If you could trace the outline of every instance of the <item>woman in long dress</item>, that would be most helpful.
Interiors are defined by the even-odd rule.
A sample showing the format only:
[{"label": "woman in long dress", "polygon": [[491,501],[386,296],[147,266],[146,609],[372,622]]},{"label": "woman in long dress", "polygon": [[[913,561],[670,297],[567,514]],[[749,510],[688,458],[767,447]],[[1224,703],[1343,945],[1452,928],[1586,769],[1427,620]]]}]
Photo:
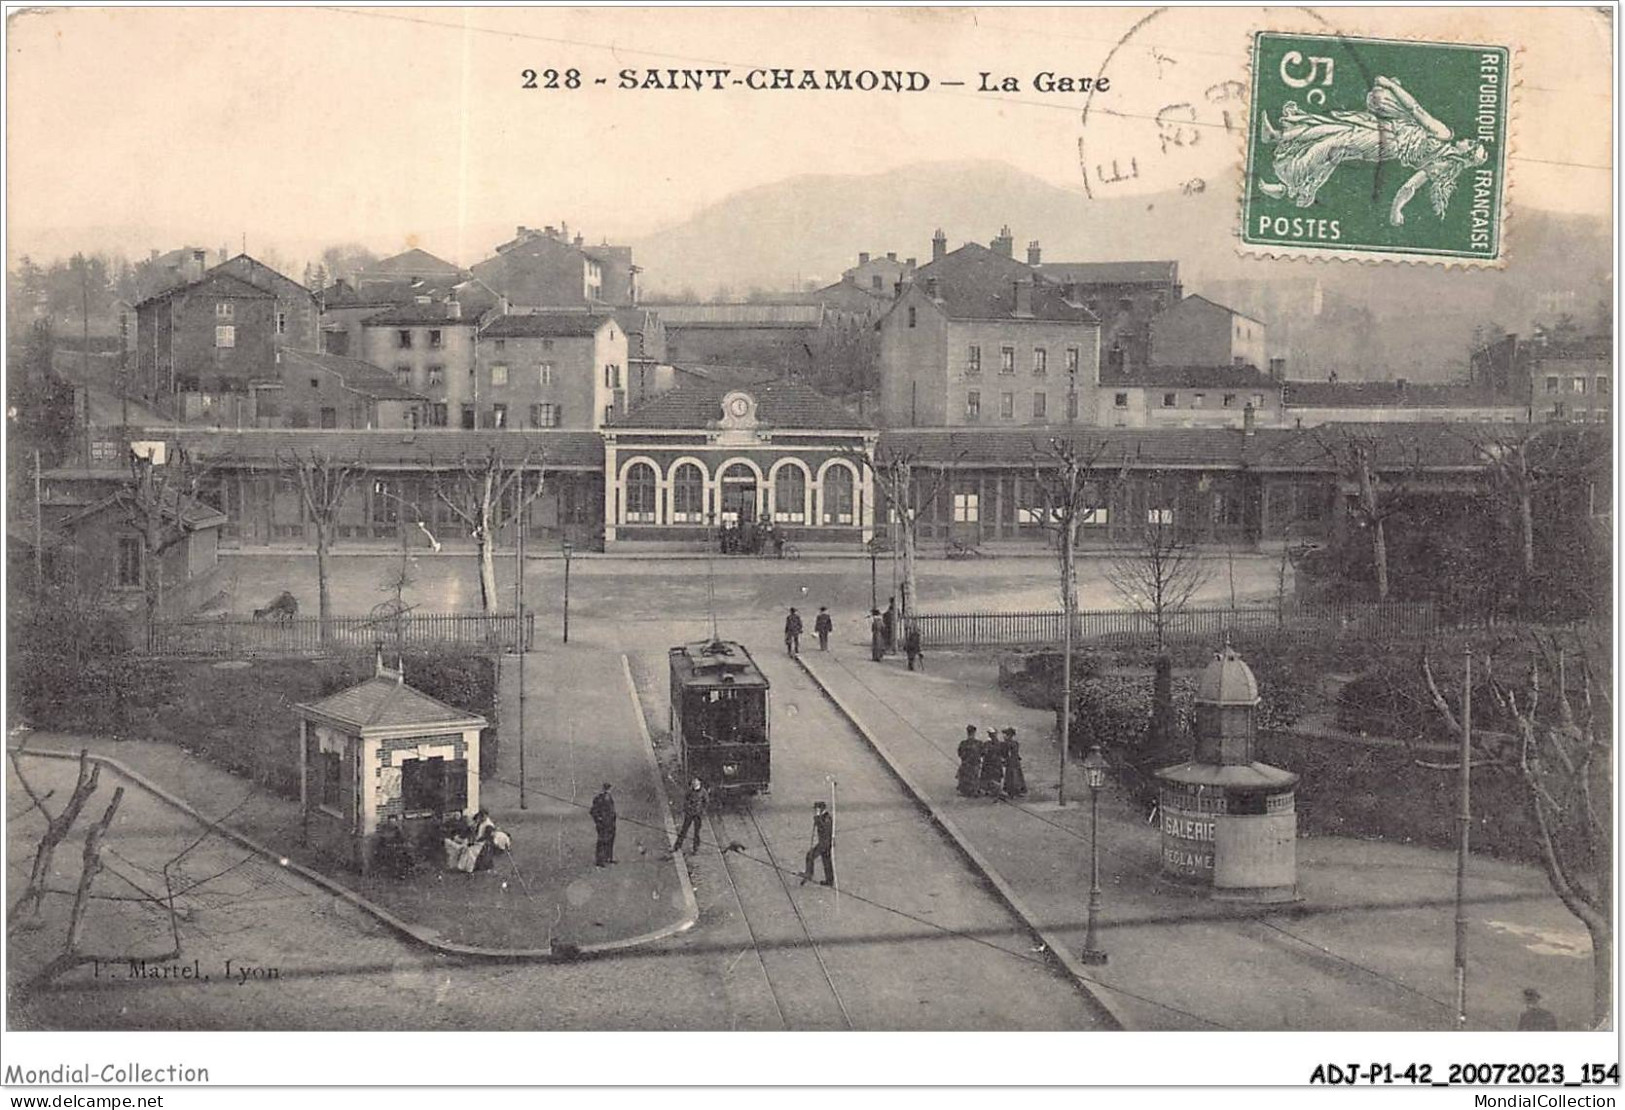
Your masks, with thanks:
[{"label": "woman in long dress", "polygon": [[1016,738],[1016,729],[1008,727],[1003,730],[1003,748],[1005,761],[1004,776],[1004,792],[1007,797],[1016,798],[1025,796],[1027,792],[1019,744]]}]

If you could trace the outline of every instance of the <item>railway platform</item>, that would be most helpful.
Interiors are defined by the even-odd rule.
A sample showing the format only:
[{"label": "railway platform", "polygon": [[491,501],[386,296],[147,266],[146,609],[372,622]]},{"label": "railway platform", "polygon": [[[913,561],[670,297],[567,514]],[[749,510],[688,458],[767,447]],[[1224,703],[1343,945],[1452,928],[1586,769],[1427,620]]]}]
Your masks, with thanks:
[{"label": "railway platform", "polygon": [[[1160,832],[1133,801],[1108,785],[1099,797],[1100,881],[1104,893],[1098,936],[1109,962],[1075,970],[1085,987],[1130,1030],[1447,1030],[1455,1027],[1453,942],[1455,854],[1419,846],[1332,837],[1298,839],[1299,903],[1250,908],[1216,903],[1164,881],[1159,874]],[[931,652],[924,672],[908,672],[901,656],[871,662],[866,643],[833,643],[831,652],[803,651],[801,664],[968,857],[1034,929],[1074,957],[1084,946],[1090,870],[1090,798],[1080,766],[1068,766],[1066,807],[1056,804],[1060,769],[1053,714],[1016,705],[996,687],[997,661],[992,656]],[[1591,954],[1583,927],[1564,910],[1537,869],[1474,856],[1468,872],[1468,1028],[1514,1029],[1526,987],[1537,986],[1564,1029],[1588,1028]],[[962,797],[956,792],[957,747],[966,726],[1018,729],[1029,794],[1016,802]]]}]

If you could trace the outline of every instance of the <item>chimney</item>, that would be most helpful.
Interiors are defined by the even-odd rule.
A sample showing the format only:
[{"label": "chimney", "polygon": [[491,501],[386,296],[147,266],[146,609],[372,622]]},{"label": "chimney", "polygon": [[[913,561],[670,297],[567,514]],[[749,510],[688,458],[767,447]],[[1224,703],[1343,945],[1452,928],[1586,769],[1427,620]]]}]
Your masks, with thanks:
[{"label": "chimney", "polygon": [[1018,317],[1032,317],[1032,299],[1033,285],[1031,280],[1022,279],[1014,282],[1015,308],[1014,315]]},{"label": "chimney", "polygon": [[905,264],[906,270],[912,272],[917,268],[917,258],[912,256],[906,259]]},{"label": "chimney", "polygon": [[515,238],[522,238],[526,235],[528,230],[525,225],[517,225],[516,227]]},{"label": "chimney", "polygon": [[858,266],[866,265],[870,260],[871,256],[869,252],[859,252],[858,257]]},{"label": "chimney", "polygon": [[182,269],[182,276],[187,281],[197,281],[202,279],[206,266],[206,251],[202,249],[190,249]]},{"label": "chimney", "polygon": [[942,259],[947,254],[947,240],[944,231],[940,228],[935,231],[932,242],[932,262]]},{"label": "chimney", "polygon": [[1078,295],[1078,286],[1076,282],[1067,281],[1063,285],[1063,298],[1067,303],[1075,305],[1079,304]]},{"label": "chimney", "polygon": [[887,252],[886,256],[888,261],[895,262],[897,261],[897,257],[896,252]]},{"label": "chimney", "polygon": [[1243,435],[1250,438],[1254,433],[1256,415],[1254,407],[1251,403],[1248,403],[1243,410]]},{"label": "chimney", "polygon": [[927,276],[925,286],[926,294],[930,299],[934,300],[938,299],[939,294],[938,287],[938,279],[935,275]]},{"label": "chimney", "polygon": [[1285,376],[1286,359],[1282,357],[1277,357],[1268,359],[1268,370],[1270,378],[1276,381],[1283,381]]},{"label": "chimney", "polygon": [[1007,223],[1001,229],[999,236],[990,242],[990,248],[993,252],[1008,258],[1013,258],[1013,235]]},{"label": "chimney", "polygon": [[461,319],[461,307],[460,302],[449,297],[447,301],[447,315],[448,319],[456,320]]},{"label": "chimney", "polygon": [[547,237],[556,239],[558,234],[557,230],[553,225],[548,225],[544,228],[543,232]]},{"label": "chimney", "polygon": [[584,237],[578,233],[574,240],[574,245],[577,250],[582,249],[584,242]]},{"label": "chimney", "polygon": [[1032,267],[1039,267],[1041,264],[1041,250],[1039,241],[1035,240],[1029,242],[1027,249],[1027,264]]}]

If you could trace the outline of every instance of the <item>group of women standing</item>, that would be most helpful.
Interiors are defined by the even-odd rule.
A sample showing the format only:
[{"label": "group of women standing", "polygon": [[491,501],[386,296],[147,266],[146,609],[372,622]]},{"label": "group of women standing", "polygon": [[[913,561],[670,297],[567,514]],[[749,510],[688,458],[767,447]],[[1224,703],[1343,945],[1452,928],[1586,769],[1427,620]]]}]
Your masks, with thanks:
[{"label": "group of women standing", "polygon": [[986,730],[987,740],[978,739],[978,726],[966,725],[966,736],[958,746],[959,768],[957,780],[959,794],[969,797],[1017,798],[1026,796],[1027,790],[1015,728],[1005,727],[1002,736],[993,729]]}]

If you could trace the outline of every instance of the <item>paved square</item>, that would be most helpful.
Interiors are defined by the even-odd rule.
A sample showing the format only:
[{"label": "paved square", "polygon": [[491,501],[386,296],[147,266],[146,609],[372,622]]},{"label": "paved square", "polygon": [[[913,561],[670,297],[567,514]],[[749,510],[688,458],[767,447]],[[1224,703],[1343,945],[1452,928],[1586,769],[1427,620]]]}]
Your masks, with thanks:
[{"label": "paved square", "polygon": [[1290,248],[1289,254],[1446,258],[1494,262],[1501,258],[1508,111],[1512,83],[1509,51],[1505,47],[1259,32],[1254,39],[1248,158],[1246,164],[1242,242],[1252,246]]}]

